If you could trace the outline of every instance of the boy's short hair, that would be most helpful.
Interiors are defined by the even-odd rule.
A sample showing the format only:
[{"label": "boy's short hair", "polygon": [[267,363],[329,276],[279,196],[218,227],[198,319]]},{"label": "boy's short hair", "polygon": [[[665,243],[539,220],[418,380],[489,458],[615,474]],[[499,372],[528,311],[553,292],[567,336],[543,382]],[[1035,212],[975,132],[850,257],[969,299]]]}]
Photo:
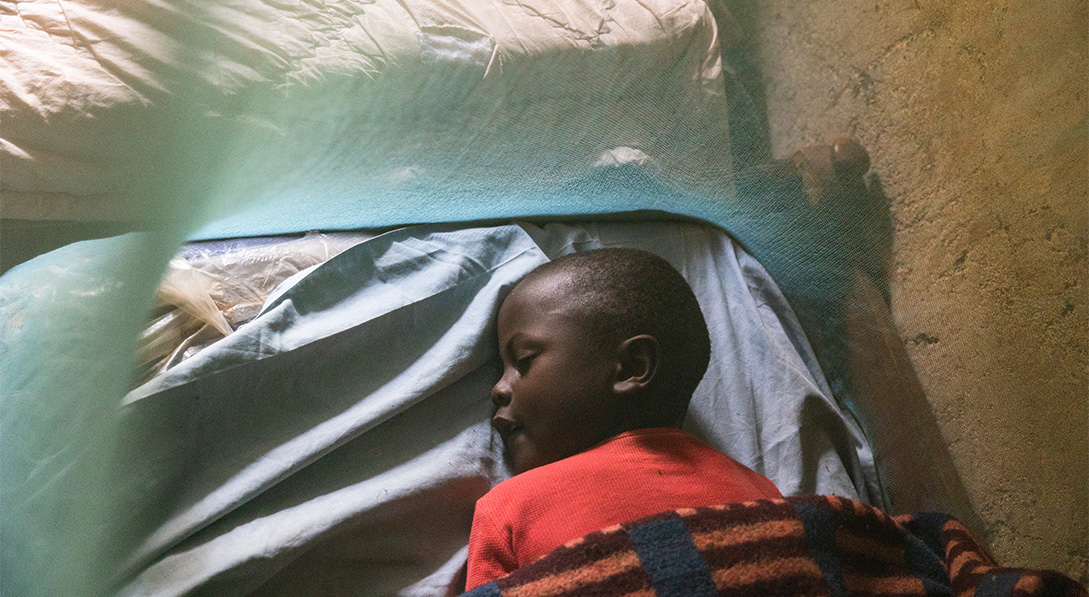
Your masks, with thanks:
[{"label": "boy's short hair", "polygon": [[606,248],[574,253],[556,259],[541,266],[529,274],[528,279],[554,273],[567,274],[566,289],[572,305],[585,320],[588,341],[598,343],[602,349],[615,349],[615,343],[639,334],[648,334],[656,338],[661,348],[654,384],[661,398],[667,398],[668,404],[657,405],[670,424],[679,425],[693,393],[706,371],[710,356],[710,340],[706,322],[692,289],[680,273],[666,260],[646,251],[624,248]]}]

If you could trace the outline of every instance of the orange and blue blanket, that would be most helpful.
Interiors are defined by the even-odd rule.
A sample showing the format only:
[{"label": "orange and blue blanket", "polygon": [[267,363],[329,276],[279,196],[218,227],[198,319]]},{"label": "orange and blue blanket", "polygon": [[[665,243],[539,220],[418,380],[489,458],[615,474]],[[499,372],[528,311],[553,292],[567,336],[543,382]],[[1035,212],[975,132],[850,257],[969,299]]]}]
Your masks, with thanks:
[{"label": "orange and blue blanket", "polygon": [[805,496],[671,511],[601,530],[566,544],[537,561],[466,594],[472,597],[562,597],[567,596],[690,597],[740,595],[792,595],[837,596],[843,595],[952,596],[1087,596],[1086,589],[1058,572],[998,567],[962,524],[948,516],[928,513],[893,517],[866,504],[833,496]]}]

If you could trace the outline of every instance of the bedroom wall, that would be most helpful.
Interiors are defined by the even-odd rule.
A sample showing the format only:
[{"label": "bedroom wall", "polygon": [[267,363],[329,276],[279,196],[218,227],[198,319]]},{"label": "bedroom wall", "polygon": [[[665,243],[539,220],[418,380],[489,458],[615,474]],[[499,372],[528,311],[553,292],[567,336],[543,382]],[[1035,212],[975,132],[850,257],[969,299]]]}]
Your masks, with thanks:
[{"label": "bedroom wall", "polygon": [[729,4],[745,37],[740,41],[763,76],[763,94],[773,155],[784,158],[799,147],[851,134],[865,145],[892,205],[894,233],[891,281],[893,311],[903,341],[986,531],[986,541],[999,561],[1013,565],[1053,568],[1089,583],[1089,401],[1087,313],[1087,253],[1089,190],[1087,134],[1087,1],[830,0],[818,3],[740,0]]}]

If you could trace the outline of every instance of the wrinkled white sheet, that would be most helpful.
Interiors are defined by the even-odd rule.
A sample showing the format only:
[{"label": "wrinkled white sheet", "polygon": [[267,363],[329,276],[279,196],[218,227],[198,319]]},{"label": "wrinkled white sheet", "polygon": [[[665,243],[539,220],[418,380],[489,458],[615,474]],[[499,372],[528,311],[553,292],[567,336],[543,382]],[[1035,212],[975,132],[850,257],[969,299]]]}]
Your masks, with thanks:
[{"label": "wrinkled white sheet", "polygon": [[669,260],[689,280],[705,311],[712,338],[712,365],[694,396],[686,426],[695,434],[772,479],[786,495],[812,492],[865,498],[874,479],[872,456],[857,426],[835,402],[789,306],[762,267],[718,229],[691,223],[651,223],[475,227],[423,226],[397,230],[363,242],[324,263],[273,299],[258,319],[126,396],[124,427],[142,432],[132,442],[118,494],[131,513],[125,539],[130,567],[122,576],[123,595],[289,595],[308,594],[439,595],[464,554],[475,500],[506,475],[499,441],[489,428],[489,389],[498,375],[493,318],[503,295],[520,277],[552,256],[603,246],[632,246],[650,250]]}]

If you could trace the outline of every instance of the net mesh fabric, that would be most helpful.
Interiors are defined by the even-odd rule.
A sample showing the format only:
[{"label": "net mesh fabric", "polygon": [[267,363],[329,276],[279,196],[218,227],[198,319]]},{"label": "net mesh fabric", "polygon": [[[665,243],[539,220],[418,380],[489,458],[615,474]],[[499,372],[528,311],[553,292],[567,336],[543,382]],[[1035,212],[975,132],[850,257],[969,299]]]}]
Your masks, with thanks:
[{"label": "net mesh fabric", "polygon": [[[167,263],[184,240],[515,218],[691,217],[722,227],[763,263],[792,303],[838,397],[868,432],[884,483],[879,505],[894,511],[941,510],[953,513],[990,541],[993,549],[1086,578],[1086,484],[1085,325],[1086,69],[1085,1],[1071,0],[1049,5],[963,3],[790,4],[731,1],[352,2],[290,6],[258,0],[125,4],[84,0],[58,3],[20,1],[0,10],[5,83],[0,91],[0,170],[6,222],[92,222],[133,235],[65,247],[5,273],[1,279],[3,575],[14,594],[92,594],[110,586],[116,563],[100,546],[123,520],[110,493],[115,453],[140,432],[122,427],[115,408],[132,381],[136,345]],[[1063,467],[1036,467],[1056,454],[1073,455]],[[1038,506],[1054,514],[1040,523],[1025,513]]]}]

